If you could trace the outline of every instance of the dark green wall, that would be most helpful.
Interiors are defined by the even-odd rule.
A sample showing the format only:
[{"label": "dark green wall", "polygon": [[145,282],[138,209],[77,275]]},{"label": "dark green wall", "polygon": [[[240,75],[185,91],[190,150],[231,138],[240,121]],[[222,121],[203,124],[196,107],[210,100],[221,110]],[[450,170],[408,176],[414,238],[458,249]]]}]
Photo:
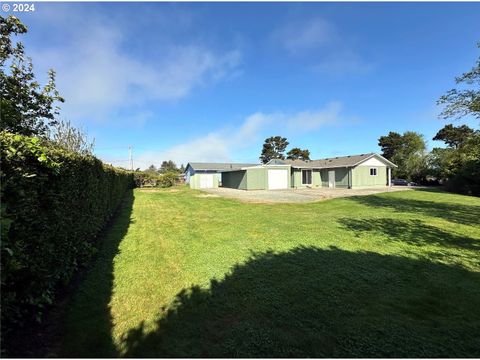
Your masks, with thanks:
[{"label": "dark green wall", "polygon": [[246,170],[240,170],[236,171],[222,172],[222,187],[225,187],[237,189],[241,189],[246,190],[247,188],[247,181]]}]

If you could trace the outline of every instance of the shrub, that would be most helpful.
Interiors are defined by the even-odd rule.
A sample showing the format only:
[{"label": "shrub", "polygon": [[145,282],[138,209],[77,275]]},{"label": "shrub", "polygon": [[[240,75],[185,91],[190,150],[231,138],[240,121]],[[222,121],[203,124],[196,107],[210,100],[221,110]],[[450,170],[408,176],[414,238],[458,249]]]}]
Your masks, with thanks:
[{"label": "shrub", "polygon": [[134,173],[134,177],[135,185],[138,187],[145,187],[147,186],[154,187],[158,185],[159,178],[159,174],[155,173],[148,172],[142,171],[135,171]]},{"label": "shrub", "polygon": [[145,171],[136,171],[134,174],[134,179],[136,187],[160,187],[164,188],[173,186],[177,183],[179,174],[174,172],[168,172],[161,174]]},{"label": "shrub", "polygon": [[1,171],[1,195],[2,199],[1,212],[2,239],[1,244],[1,277],[2,335],[12,329],[23,325],[33,319],[40,321],[43,308],[53,302],[55,288],[60,284],[67,284],[78,267],[87,261],[94,251],[94,241],[96,236],[112,215],[121,201],[126,189],[133,186],[133,178],[131,173],[106,165],[95,157],[67,151],[37,138],[11,134],[7,132],[0,132],[2,166]]},{"label": "shrub", "polygon": [[169,172],[162,174],[159,176],[158,185],[165,188],[168,187],[170,187],[176,184],[178,175],[177,173]]},{"label": "shrub", "polygon": [[477,159],[475,160],[466,161],[458,171],[447,183],[447,190],[463,194],[476,196],[480,196],[480,160]]}]

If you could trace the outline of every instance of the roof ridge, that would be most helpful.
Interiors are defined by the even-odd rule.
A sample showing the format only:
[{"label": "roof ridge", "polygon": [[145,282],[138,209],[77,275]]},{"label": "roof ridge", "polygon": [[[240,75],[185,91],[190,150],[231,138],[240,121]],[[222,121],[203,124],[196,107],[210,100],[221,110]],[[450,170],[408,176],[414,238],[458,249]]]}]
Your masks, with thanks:
[{"label": "roof ridge", "polygon": [[378,154],[374,152],[369,152],[371,153],[366,153],[353,155],[337,156],[335,156],[324,158],[312,160],[309,161],[314,161],[329,160],[339,158],[347,158],[360,156],[371,155],[378,155]]}]

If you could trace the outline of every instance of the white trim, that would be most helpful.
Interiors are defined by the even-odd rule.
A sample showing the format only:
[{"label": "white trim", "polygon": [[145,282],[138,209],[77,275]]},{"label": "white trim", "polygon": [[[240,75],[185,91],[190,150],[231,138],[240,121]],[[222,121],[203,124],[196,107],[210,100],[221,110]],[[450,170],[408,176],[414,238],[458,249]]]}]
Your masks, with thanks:
[{"label": "white trim", "polygon": [[330,166],[318,167],[311,166],[313,167],[305,166],[293,166],[292,164],[292,168],[297,169],[302,169],[317,170],[321,170],[335,168],[350,168],[354,167],[354,165]]},{"label": "white trim", "polygon": [[372,158],[368,159],[357,165],[359,167],[389,167],[389,165],[381,159],[380,159],[376,157],[370,157]]},{"label": "white trim", "polygon": [[[378,176],[378,168],[376,167],[370,167],[369,170],[370,176]],[[374,170],[374,174],[372,174],[372,170]]]},{"label": "white trim", "polygon": [[[287,164],[273,164],[271,165],[265,164],[261,165],[258,165],[254,166],[244,167],[238,170],[245,170],[255,168],[263,168],[280,167],[291,167],[291,165]],[[226,171],[230,171],[232,170],[228,170]]]},{"label": "white trim", "polygon": [[372,158],[372,157],[376,157],[381,159],[381,160],[385,162],[389,165],[395,167],[399,167],[382,156],[378,154],[374,153],[368,157],[354,164],[353,166],[356,166]]}]

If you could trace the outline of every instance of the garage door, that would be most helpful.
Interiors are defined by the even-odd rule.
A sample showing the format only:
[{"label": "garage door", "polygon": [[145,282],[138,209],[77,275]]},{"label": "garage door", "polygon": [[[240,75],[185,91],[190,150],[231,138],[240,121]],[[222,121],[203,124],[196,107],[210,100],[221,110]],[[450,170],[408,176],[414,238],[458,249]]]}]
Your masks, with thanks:
[{"label": "garage door", "polygon": [[214,175],[212,174],[199,174],[200,178],[200,188],[213,188],[214,186]]},{"label": "garage door", "polygon": [[288,187],[288,170],[283,170],[277,169],[273,170],[269,169],[268,172],[268,189],[287,189]]}]

